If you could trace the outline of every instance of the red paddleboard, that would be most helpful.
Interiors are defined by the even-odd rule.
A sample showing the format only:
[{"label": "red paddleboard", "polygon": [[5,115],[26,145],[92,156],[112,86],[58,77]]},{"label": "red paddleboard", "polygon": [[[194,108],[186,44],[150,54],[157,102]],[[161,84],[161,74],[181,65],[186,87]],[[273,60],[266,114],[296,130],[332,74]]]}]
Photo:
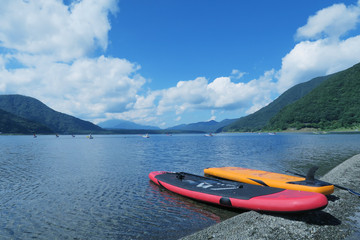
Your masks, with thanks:
[{"label": "red paddleboard", "polygon": [[209,203],[228,207],[259,211],[280,212],[299,212],[322,209],[326,207],[328,203],[327,199],[324,195],[319,193],[290,190],[268,187],[211,178],[180,172],[179,173],[160,171],[156,171],[149,174],[149,178],[155,183],[177,194],[197,200]]}]

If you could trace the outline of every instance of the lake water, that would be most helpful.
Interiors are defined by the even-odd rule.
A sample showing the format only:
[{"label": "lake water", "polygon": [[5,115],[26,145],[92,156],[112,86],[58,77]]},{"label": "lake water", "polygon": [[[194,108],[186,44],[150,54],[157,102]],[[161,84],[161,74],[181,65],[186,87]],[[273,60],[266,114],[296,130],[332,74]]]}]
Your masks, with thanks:
[{"label": "lake water", "polygon": [[175,239],[190,234],[235,215],[240,212],[219,208],[190,200],[171,193],[150,182],[148,176],[149,172],[158,170],[173,171],[183,171],[203,175],[203,169],[208,167],[237,166],[279,172],[283,172],[287,169],[303,173],[314,164],[320,166],[317,176],[319,177],[346,159],[360,152],[360,134],[330,134],[324,135],[302,134],[280,134],[274,135],[260,134],[220,134],[213,137],[186,134],[169,136],[163,135],[152,135],[147,139],[137,135],[96,135],[91,140],[83,136],[61,136],[57,138],[53,136],[0,136],[0,239],[7,239],[148,239]]}]

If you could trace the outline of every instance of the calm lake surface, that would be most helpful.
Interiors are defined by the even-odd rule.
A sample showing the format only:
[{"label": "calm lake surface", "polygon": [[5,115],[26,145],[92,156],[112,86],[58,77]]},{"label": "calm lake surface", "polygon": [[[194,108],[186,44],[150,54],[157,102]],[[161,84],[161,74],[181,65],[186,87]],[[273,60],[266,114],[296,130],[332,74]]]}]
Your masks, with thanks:
[{"label": "calm lake surface", "polygon": [[360,134],[329,134],[325,135],[303,134],[279,134],[275,135],[261,134],[220,134],[213,137],[186,134],[169,136],[163,135],[152,135],[147,139],[137,135],[96,135],[91,140],[83,136],[61,136],[57,138],[53,136],[0,136],[0,239],[167,239],[176,239],[197,231],[240,213],[219,208],[190,200],[171,193],[150,182],[148,176],[149,172],[158,170],[173,171],[182,171],[203,175],[203,169],[208,167],[237,166],[285,173],[286,169],[304,173],[313,165],[321,166],[316,176],[321,176],[337,165],[353,155],[360,153]]}]

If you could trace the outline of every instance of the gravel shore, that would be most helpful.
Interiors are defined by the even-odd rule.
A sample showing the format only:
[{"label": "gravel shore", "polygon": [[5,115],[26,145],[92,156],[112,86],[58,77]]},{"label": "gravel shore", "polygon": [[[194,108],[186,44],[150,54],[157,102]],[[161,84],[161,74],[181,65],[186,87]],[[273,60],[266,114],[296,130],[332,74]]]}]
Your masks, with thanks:
[{"label": "gravel shore", "polygon": [[[282,214],[267,214],[251,211],[243,213],[191,235],[182,238],[182,240],[226,239],[227,240],[252,239],[347,239],[351,240],[360,239],[360,197],[351,194],[345,190],[335,188],[335,192],[328,197],[329,204],[324,210],[298,214],[290,214],[286,215]],[[357,192],[360,192],[360,154],[347,160],[330,171],[320,179],[342,186],[352,189]]]}]

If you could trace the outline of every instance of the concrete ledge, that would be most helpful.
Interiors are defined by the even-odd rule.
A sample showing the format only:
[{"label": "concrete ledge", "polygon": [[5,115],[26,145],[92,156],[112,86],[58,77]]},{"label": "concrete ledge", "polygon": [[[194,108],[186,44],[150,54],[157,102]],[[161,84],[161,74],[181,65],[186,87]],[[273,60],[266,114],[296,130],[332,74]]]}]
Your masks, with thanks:
[{"label": "concrete ledge", "polygon": [[[360,197],[351,194],[344,190],[335,188],[335,192],[328,197],[329,203],[325,210],[293,215],[267,214],[251,211],[243,213],[203,230],[183,238],[181,240],[227,239],[225,240],[254,239],[351,239],[360,239]],[[350,188],[357,192],[360,192],[360,154],[347,160],[333,169],[324,176],[322,180],[326,181]]]}]

